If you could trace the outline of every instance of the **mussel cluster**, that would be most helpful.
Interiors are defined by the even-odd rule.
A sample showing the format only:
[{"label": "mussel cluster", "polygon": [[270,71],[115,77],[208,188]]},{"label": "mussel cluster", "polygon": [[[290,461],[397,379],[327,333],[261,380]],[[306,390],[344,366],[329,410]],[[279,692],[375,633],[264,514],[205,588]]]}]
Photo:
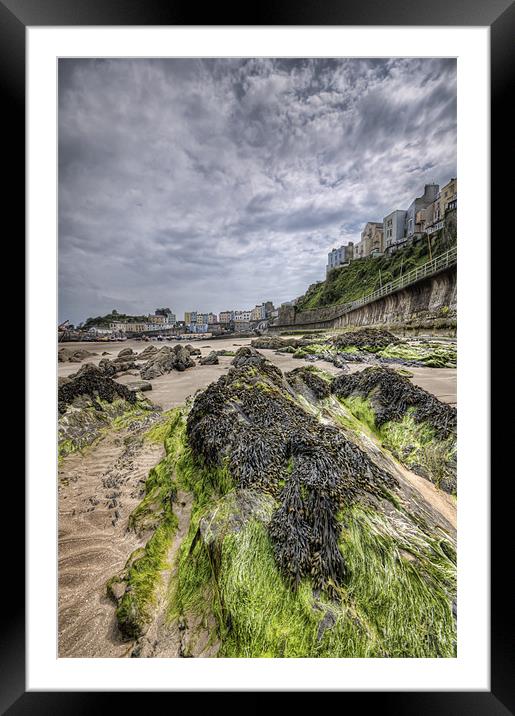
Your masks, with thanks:
[{"label": "mussel cluster", "polygon": [[280,503],[269,525],[275,557],[282,572],[294,588],[305,577],[310,577],[315,587],[331,591],[345,579],[345,566],[338,544],[340,530],[337,514],[342,505],[365,493],[379,494],[383,487],[393,487],[397,484],[394,478],[371,461],[365,453],[346,438],[338,428],[324,425],[305,411],[292,399],[289,388],[280,370],[264,359],[240,366],[243,355],[249,359],[248,349],[242,349],[242,354],[233,360],[236,366],[196,397],[187,420],[187,435],[194,455],[208,466],[220,466],[226,461],[238,487],[258,489],[272,494]]}]

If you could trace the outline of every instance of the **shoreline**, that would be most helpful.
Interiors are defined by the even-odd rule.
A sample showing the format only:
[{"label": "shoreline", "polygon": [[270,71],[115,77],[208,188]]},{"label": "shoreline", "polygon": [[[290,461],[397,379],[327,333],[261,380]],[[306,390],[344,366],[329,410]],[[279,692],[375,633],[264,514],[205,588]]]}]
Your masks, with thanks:
[{"label": "shoreline", "polygon": [[[152,390],[147,394],[150,399],[165,410],[181,405],[187,397],[217,379],[229,369],[232,357],[228,356],[219,356],[219,365],[199,365],[182,373],[174,371],[152,380]],[[413,374],[412,380],[414,384],[426,390],[443,402],[456,406],[456,368],[408,367],[409,372]],[[80,348],[88,350],[97,354],[77,363],[58,363],[58,376],[68,376],[78,371],[82,365],[89,362],[97,365],[103,357],[115,358],[122,349],[130,348],[139,353],[150,343],[129,339],[124,342],[89,342],[86,349],[84,342],[71,342],[64,344],[70,348]],[[263,354],[281,370],[290,370],[297,367],[315,365],[311,362],[303,359],[294,359],[288,354],[277,354],[274,349],[259,349]],[[232,338],[218,339],[216,349],[236,350],[243,346],[249,346],[254,337],[247,337],[236,341]],[[340,374],[340,370],[327,361],[318,361],[314,364],[334,375]],[[212,350],[208,340],[195,342],[195,347],[200,349],[203,358]],[[163,346],[186,345],[186,341],[151,341],[158,348]],[[366,363],[350,363],[349,368],[351,373],[368,367]],[[132,374],[114,379],[123,384],[137,379]],[[103,356],[102,352],[108,352],[109,356]],[[392,362],[392,367],[398,365]]]}]

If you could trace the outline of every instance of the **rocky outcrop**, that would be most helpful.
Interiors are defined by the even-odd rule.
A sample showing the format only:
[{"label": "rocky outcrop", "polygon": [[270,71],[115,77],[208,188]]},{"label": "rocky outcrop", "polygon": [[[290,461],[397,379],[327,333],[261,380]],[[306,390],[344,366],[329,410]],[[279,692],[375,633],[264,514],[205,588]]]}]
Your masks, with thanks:
[{"label": "rocky outcrop", "polygon": [[134,392],[146,392],[152,390],[152,384],[147,381],[134,381],[126,384],[126,387],[130,390]]},{"label": "rocky outcrop", "polygon": [[146,380],[150,380],[158,377],[173,370],[183,371],[196,365],[190,357],[190,352],[186,346],[176,345],[174,348],[164,346],[159,350],[145,363],[140,372],[142,379]]},{"label": "rocky outcrop", "polygon": [[201,365],[218,365],[219,361],[217,352],[213,350],[206,356],[200,359],[200,361],[199,361]]},{"label": "rocky outcrop", "polygon": [[[166,456],[149,474],[143,499],[130,516],[129,525],[151,532],[145,547],[133,553],[123,574],[116,575],[107,585],[124,638],[137,640],[145,632],[154,644],[163,603],[181,644],[178,656],[195,656],[180,635],[209,623],[211,641],[220,645],[219,657],[453,657],[456,652],[456,625],[452,610],[455,597],[454,504],[449,497],[400,466],[381,440],[389,438],[372,431],[358,394],[348,396],[357,416],[345,404],[343,384],[331,393],[332,376],[309,366],[284,374],[253,348],[240,348],[229,371],[168,417],[163,431]],[[397,402],[398,390],[383,394],[385,410]],[[192,518],[189,530],[180,522],[189,499]],[[164,566],[176,548],[178,557],[173,570]],[[140,650],[137,645],[132,655],[159,655]]]},{"label": "rocky outcrop", "polygon": [[358,417],[367,416],[369,427],[378,432],[383,445],[395,455],[397,459],[418,474],[434,483],[444,491],[454,494],[457,490],[457,466],[456,461],[457,439],[457,412],[455,407],[441,402],[437,398],[411,382],[407,377],[392,369],[381,367],[371,367],[351,375],[340,375],[333,381],[332,390],[335,395],[346,401]]},{"label": "rocky outcrop", "polygon": [[399,339],[389,331],[384,329],[368,328],[363,328],[359,330],[346,332],[332,337],[331,342],[338,348],[343,348],[353,346],[360,348],[375,349],[383,348],[389,345],[398,343]]},{"label": "rocky outcrop", "polygon": [[58,350],[58,362],[81,362],[87,358],[96,355],[95,353],[88,351],[84,349],[71,349],[67,347],[63,347]]},{"label": "rocky outcrop", "polygon": [[300,338],[283,338],[275,336],[262,336],[251,341],[251,346],[257,349],[272,349],[279,350],[290,347],[297,348],[309,345],[315,342],[313,338],[308,338],[304,337]]},{"label": "rocky outcrop", "polygon": [[289,384],[295,392],[305,396],[308,400],[315,401],[329,397],[331,393],[331,379],[325,376],[314,368],[310,366],[295,369],[289,372],[285,373],[285,377]]},{"label": "rocky outcrop", "polygon": [[257,349],[280,349],[286,346],[298,347],[298,339],[289,339],[272,336],[263,336],[258,338],[251,341],[251,346]]},{"label": "rocky outcrop", "polygon": [[158,351],[157,347],[153,345],[148,345],[141,353],[137,354],[137,360],[140,361],[146,361],[148,360],[155,355]]},{"label": "rocky outcrop", "polygon": [[234,367],[239,368],[246,366],[262,366],[268,360],[254,348],[252,347],[245,346],[238,349],[235,356],[231,362]]},{"label": "rocky outcrop", "polygon": [[[309,575],[315,587],[331,590],[333,586],[343,583],[346,571],[342,555],[338,548],[340,528],[335,517],[344,501],[351,501],[358,493],[381,494],[382,489],[395,487],[397,480],[376,465],[355,445],[346,439],[338,429],[322,424],[290,399],[282,373],[252,348],[241,348],[233,361],[234,369],[211,385],[196,398],[188,418],[187,431],[190,444],[195,454],[208,466],[219,466],[227,455],[231,472],[240,488],[251,488],[263,490],[277,497],[280,504],[271,521],[269,528],[275,556],[285,578],[295,587]],[[292,467],[285,485],[281,487],[289,462]]]},{"label": "rocky outcrop", "polygon": [[133,359],[136,355],[132,349],[133,348],[126,348],[121,350],[118,354],[118,358],[125,358],[126,361],[129,357]]},{"label": "rocky outcrop", "polygon": [[58,387],[58,409],[61,414],[65,412],[68,406],[72,404],[77,397],[84,396],[109,402],[110,403],[119,398],[133,404],[137,401],[134,393],[124,386],[101,374],[101,372],[93,366],[90,366],[80,374],[74,377],[66,383]]},{"label": "rocky outcrop", "polygon": [[128,371],[137,369],[137,365],[133,357],[129,355],[127,356],[118,357],[113,360],[106,358],[100,359],[98,366],[103,373],[105,375],[109,377],[115,377],[120,374]]},{"label": "rocky outcrop", "polygon": [[71,381],[82,376],[88,375],[105,377],[105,373],[103,369],[96,365],[92,363],[84,363],[77,372],[73,374],[68,377],[67,382]]},{"label": "rocky outcrop", "polygon": [[455,407],[441,402],[434,396],[411,382],[407,377],[392,369],[381,367],[371,367],[350,375],[340,375],[333,382],[332,390],[337,396],[345,398],[357,396],[369,399],[374,410],[377,426],[393,420],[401,420],[411,407],[416,422],[427,422],[440,437],[446,437],[451,433],[456,433],[457,425],[457,412]]}]

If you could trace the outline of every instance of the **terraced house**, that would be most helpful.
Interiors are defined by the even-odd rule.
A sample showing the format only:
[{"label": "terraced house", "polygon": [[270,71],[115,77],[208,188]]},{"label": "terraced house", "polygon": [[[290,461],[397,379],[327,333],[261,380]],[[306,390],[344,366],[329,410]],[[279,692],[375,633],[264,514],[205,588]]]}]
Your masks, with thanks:
[{"label": "terraced house", "polygon": [[407,211],[406,222],[406,236],[409,238],[417,233],[421,233],[423,229],[421,225],[421,220],[425,218],[423,210],[427,209],[436,199],[439,192],[439,184],[427,184],[424,188],[424,193],[421,197],[416,197],[412,202]]},{"label": "terraced house", "polygon": [[146,323],[134,322],[133,323],[129,322],[116,321],[109,324],[110,331],[126,333],[127,332],[142,332],[148,330],[150,324]]},{"label": "terraced house", "polygon": [[383,218],[383,235],[384,249],[391,247],[403,241],[406,236],[406,221],[407,211],[397,209]]},{"label": "terraced house", "polygon": [[232,311],[226,310],[228,311],[221,311],[219,315],[219,322],[225,324],[230,323],[230,321],[234,319],[234,312]]},{"label": "terraced house", "polygon": [[354,257],[354,243],[350,241],[347,245],[343,245],[338,248],[333,248],[328,254],[328,262],[326,268],[326,273],[339,266],[349,263]]},{"label": "terraced house", "polygon": [[361,239],[357,246],[358,258],[363,258],[369,256],[374,253],[381,253],[383,250],[383,222],[367,222],[361,234]]},{"label": "terraced house", "polygon": [[441,189],[439,196],[440,209],[440,213],[443,217],[447,211],[457,208],[457,178],[451,178],[449,182]]}]

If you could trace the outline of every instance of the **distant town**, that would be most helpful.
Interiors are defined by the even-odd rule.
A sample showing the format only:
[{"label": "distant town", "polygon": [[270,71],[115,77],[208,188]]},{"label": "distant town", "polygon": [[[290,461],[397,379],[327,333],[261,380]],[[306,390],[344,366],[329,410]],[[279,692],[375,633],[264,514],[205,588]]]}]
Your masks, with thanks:
[{"label": "distant town", "polygon": [[121,314],[115,309],[105,316],[94,318],[88,318],[85,322],[75,326],[66,321],[59,326],[60,339],[76,339],[80,335],[83,339],[87,335],[91,340],[106,339],[120,339],[141,335],[156,336],[162,335],[177,337],[184,335],[199,334],[198,337],[208,337],[219,334],[251,332],[259,327],[262,322],[274,319],[279,314],[271,301],[266,301],[248,310],[224,310],[218,315],[213,312],[193,311],[185,312],[183,321],[178,318],[171,308],[157,308],[153,314],[137,317]]},{"label": "distant town", "polygon": [[[266,323],[274,320],[279,314],[272,301],[265,301],[251,309],[228,309],[217,313],[194,310],[185,312],[182,320],[169,308],[157,308],[153,314],[138,316],[122,315],[114,308],[109,315],[89,319],[75,327],[66,320],[58,326],[59,340],[122,340],[129,337],[145,336],[152,337],[191,337],[206,338],[216,335],[235,333],[250,333],[266,327]],[[366,223],[361,233],[360,241],[355,244],[351,242],[331,250],[327,256],[326,275],[334,269],[346,266],[352,261],[370,257],[378,257],[392,253],[410,242],[425,236],[429,237],[443,227],[446,213],[457,209],[457,180],[454,176],[441,189],[437,183],[425,184],[423,195],[414,198],[407,209],[395,209],[383,218],[383,222],[371,221]],[[280,305],[287,306],[297,304],[298,298]]]},{"label": "distant town", "polygon": [[346,265],[354,260],[371,256],[380,256],[384,254],[393,252],[408,242],[420,237],[425,234],[429,236],[442,228],[446,212],[457,209],[457,179],[453,177],[440,189],[439,185],[434,183],[425,185],[423,195],[415,198],[407,209],[395,209],[383,218],[382,222],[371,221],[366,223],[361,233],[361,240],[357,243],[350,242],[337,248],[333,248],[328,254],[326,273],[335,268]]}]

